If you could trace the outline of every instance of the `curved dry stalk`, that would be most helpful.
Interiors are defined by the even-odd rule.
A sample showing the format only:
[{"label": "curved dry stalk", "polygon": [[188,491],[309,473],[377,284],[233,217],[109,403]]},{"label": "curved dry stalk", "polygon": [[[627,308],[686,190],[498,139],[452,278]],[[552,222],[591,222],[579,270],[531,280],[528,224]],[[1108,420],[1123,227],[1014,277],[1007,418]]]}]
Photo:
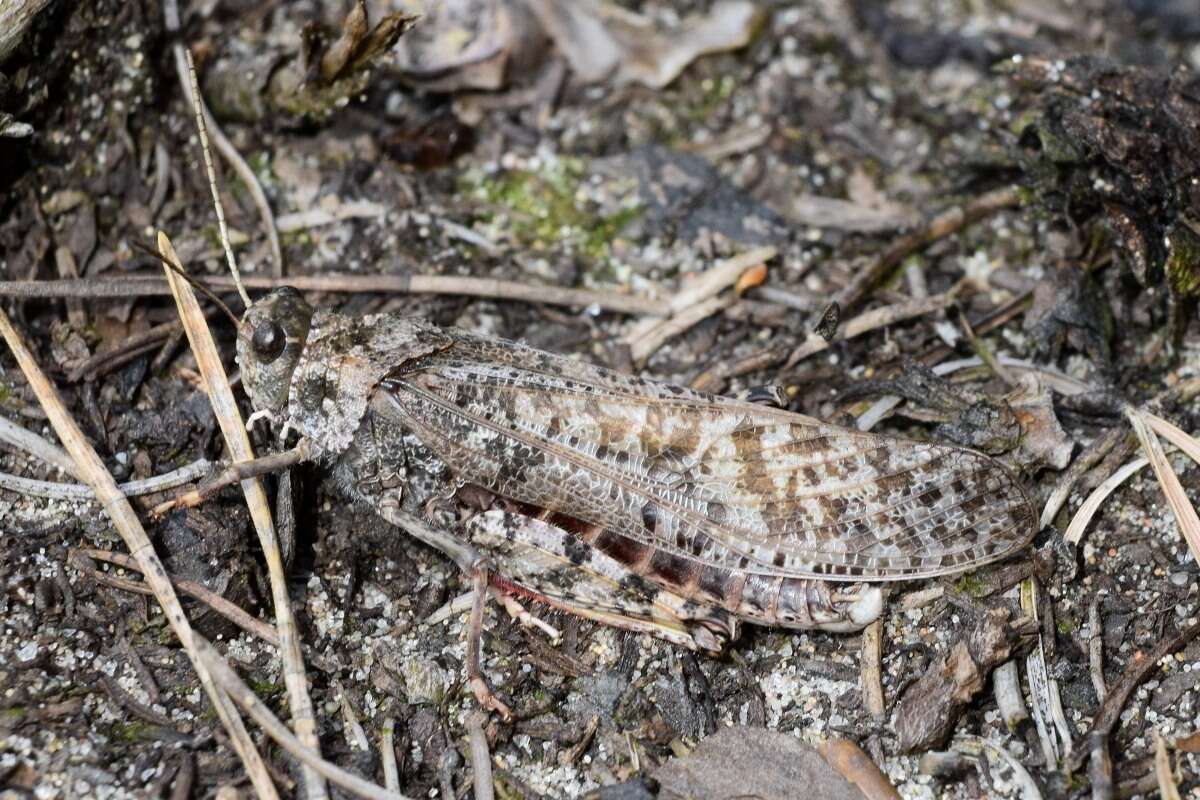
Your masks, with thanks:
[{"label": "curved dry stalk", "polygon": [[[85,484],[52,482],[26,478],[0,472],[0,488],[21,494],[59,500],[95,500],[95,495],[91,487]],[[211,463],[205,459],[201,459],[171,472],[145,479],[120,484],[119,488],[127,497],[151,494],[174,488],[198,479],[211,469]]]},{"label": "curved dry stalk", "polygon": [[[320,752],[315,720],[308,691],[299,637],[292,614],[285,573],[266,493],[259,478],[248,478],[241,483],[266,561],[280,643],[279,651],[284,668],[284,679],[297,738],[314,751]],[[253,461],[254,454],[218,352],[201,309],[190,286],[170,269],[164,269],[172,287],[183,325],[204,380],[208,394],[233,462]],[[307,795],[310,799],[328,797],[327,790],[319,774],[310,767],[304,767]],[[182,272],[182,267],[167,236],[159,232],[159,248],[163,257]]]},{"label": "curved dry stalk", "polygon": [[1083,477],[1085,473],[1107,456],[1126,434],[1121,428],[1114,428],[1087,446],[1060,477],[1045,504],[1039,522],[1041,528],[1049,525],[1069,498],[1074,488]]},{"label": "curved dry stalk", "polygon": [[1147,424],[1158,434],[1166,438],[1194,461],[1200,464],[1200,442],[1193,436],[1184,431],[1169,421],[1150,412],[1143,411],[1142,414]]},{"label": "curved dry stalk", "polygon": [[1150,463],[1147,458],[1141,457],[1125,464],[1095,489],[1084,501],[1074,515],[1064,535],[1064,540],[1075,545],[1079,544],[1090,522],[1109,495],[1134,474]]},{"label": "curved dry stalk", "polygon": [[38,398],[60,440],[73,460],[79,476],[90,485],[142,570],[160,605],[169,624],[184,648],[230,739],[245,768],[258,796],[266,800],[277,800],[278,795],[260,755],[254,747],[240,717],[230,708],[228,701],[214,681],[209,668],[201,659],[197,648],[202,639],[191,627],[163,566],[131,505],[64,405],[56,390],[40,369],[28,347],[12,325],[7,315],[0,308],[0,333],[7,342],[30,386]]},{"label": "curved dry stalk", "polygon": [[81,477],[76,464],[65,450],[0,415],[0,441],[30,454],[76,478]]}]

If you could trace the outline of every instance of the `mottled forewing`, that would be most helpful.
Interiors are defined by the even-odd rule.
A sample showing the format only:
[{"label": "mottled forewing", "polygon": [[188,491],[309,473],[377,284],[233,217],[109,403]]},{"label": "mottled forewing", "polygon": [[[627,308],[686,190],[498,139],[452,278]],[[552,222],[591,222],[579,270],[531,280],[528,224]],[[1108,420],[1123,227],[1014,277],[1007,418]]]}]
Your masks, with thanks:
[{"label": "mottled forewing", "polygon": [[388,376],[383,385],[403,421],[461,477],[510,498],[571,515],[654,547],[716,566],[777,575],[882,580],[945,574],[1001,558],[1027,543],[1034,531],[1034,512],[1021,486],[1006,468],[982,454],[960,448],[847,431],[796,415],[623,375],[506,342],[464,335],[454,345]]}]

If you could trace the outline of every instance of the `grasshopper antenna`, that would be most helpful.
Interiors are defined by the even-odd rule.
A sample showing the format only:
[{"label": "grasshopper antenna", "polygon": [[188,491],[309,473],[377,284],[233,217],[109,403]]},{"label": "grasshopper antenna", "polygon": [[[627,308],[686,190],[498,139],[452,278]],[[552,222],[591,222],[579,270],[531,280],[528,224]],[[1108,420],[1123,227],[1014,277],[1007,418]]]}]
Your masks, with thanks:
[{"label": "grasshopper antenna", "polygon": [[133,248],[138,250],[145,254],[153,257],[183,279],[213,302],[229,317],[235,328],[240,324],[240,320],[217,294],[201,281],[175,265],[153,248],[139,241],[133,241],[131,244]]},{"label": "grasshopper antenna", "polygon": [[189,73],[189,87],[207,175],[215,207],[221,241],[235,286],[246,308],[250,307],[252,303],[242,282],[240,274],[230,242],[222,204],[219,195],[203,112],[196,70],[190,49],[184,47]]}]

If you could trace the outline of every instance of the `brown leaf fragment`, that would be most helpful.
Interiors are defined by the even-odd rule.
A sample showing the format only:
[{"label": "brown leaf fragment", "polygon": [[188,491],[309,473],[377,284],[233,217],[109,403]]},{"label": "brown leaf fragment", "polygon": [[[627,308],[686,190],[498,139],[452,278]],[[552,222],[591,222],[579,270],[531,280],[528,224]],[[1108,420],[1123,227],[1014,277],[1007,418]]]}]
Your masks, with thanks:
[{"label": "brown leaf fragment", "polygon": [[949,737],[963,709],[982,688],[989,672],[1008,658],[1015,640],[1014,631],[1010,628],[1007,608],[989,610],[953,645],[948,653],[935,660],[921,677],[904,692],[897,705],[894,720],[901,750],[907,752],[942,746]]},{"label": "brown leaf fragment", "polygon": [[358,0],[348,13],[342,24],[342,30],[339,37],[321,57],[320,68],[321,79],[327,82],[331,82],[341,77],[352,56],[357,52],[367,35],[369,29],[365,2]]}]

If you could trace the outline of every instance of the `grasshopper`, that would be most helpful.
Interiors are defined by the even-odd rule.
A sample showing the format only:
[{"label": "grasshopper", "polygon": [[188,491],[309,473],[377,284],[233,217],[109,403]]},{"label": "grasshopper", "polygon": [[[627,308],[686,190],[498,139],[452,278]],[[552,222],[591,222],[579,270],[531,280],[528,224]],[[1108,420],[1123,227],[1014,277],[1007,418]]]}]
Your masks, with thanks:
[{"label": "grasshopper", "polygon": [[[1007,557],[1031,541],[1037,513],[1012,471],[986,455],[965,448],[845,430],[799,414],[630,376],[510,342],[388,313],[355,318],[312,308],[295,290],[283,288],[252,304],[240,323],[236,347],[243,381],[257,414],[281,420],[308,440],[311,456],[330,467],[343,493],[455,558],[466,570],[488,565],[491,585],[609,625],[649,633],[694,650],[718,651],[738,635],[740,623],[833,631],[859,630],[882,613],[881,582],[952,574]],[[491,503],[453,531],[427,523],[431,506],[469,486],[485,489]]]}]

